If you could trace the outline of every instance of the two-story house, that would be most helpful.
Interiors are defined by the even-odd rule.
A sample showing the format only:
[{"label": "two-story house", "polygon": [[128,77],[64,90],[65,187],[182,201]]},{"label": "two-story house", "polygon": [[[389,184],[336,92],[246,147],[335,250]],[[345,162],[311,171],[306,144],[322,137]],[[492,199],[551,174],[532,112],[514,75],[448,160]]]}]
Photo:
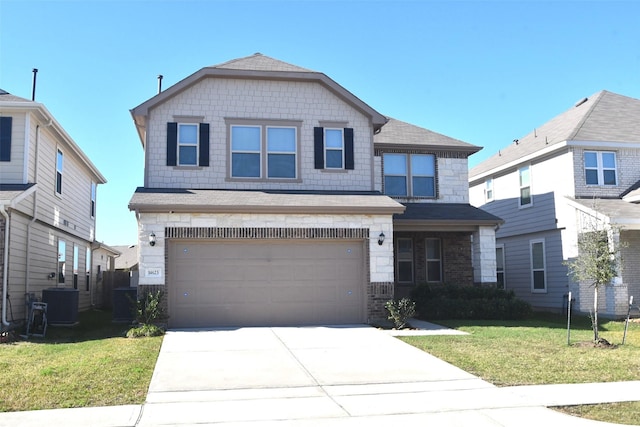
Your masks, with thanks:
[{"label": "two-story house", "polygon": [[0,273],[2,296],[0,303],[2,310],[2,330],[21,323],[27,317],[27,301],[42,299],[42,290],[50,288],[66,288],[78,290],[78,310],[89,308],[95,299],[98,265],[102,265],[96,254],[111,256],[116,255],[107,247],[95,242],[97,186],[106,182],[103,176],[46,108],[43,104],[9,94],[0,90]]},{"label": "two-story house", "polygon": [[470,170],[469,175],[471,203],[504,219],[504,223],[496,233],[497,275],[500,286],[513,290],[517,296],[528,301],[535,307],[558,310],[566,307],[569,291],[577,308],[586,314],[593,306],[593,288],[587,283],[573,283],[565,262],[578,256],[578,234],[595,230],[598,223],[611,225],[614,231],[613,239],[622,242],[620,277],[600,295],[599,306],[603,314],[610,316],[626,316],[629,296],[640,297],[640,272],[637,261],[640,250],[640,206],[637,198],[640,177],[640,100],[604,91],[581,100],[568,110],[502,149],[495,155]]},{"label": "two-story house", "polygon": [[[474,281],[472,255],[486,263],[476,270],[476,282],[495,282],[494,227],[500,220],[468,205],[467,156],[479,148],[397,121],[392,122],[324,74],[257,54],[200,70],[131,110],[145,153],[144,187],[137,189],[128,206],[136,213],[139,226],[139,292],[160,289],[166,293],[170,327],[363,323],[386,317],[383,304],[395,295],[396,280],[408,286],[419,281],[461,280],[470,286]],[[401,239],[396,239],[396,227],[401,228]],[[397,246],[400,263],[393,255]]]}]

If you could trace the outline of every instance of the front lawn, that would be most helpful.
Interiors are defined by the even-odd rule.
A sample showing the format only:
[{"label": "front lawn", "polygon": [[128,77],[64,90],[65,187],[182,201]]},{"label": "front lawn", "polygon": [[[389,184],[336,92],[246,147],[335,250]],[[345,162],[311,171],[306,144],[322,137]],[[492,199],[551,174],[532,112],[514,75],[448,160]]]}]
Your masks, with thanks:
[{"label": "front lawn", "polygon": [[[600,336],[618,346],[610,348],[597,348],[584,344],[592,341],[593,335],[589,318],[572,318],[571,345],[567,345],[566,317],[547,313],[536,313],[531,319],[518,321],[437,321],[440,324],[471,333],[465,336],[442,336],[400,337],[404,341],[498,386],[626,381],[640,380],[640,323],[630,322],[625,345],[621,345],[624,328],[624,321],[603,321],[600,327]],[[610,422],[625,423],[635,414],[640,416],[640,402],[632,402],[617,405],[615,410],[609,410],[610,405],[599,405],[595,407],[572,407],[571,412],[587,417]]]},{"label": "front lawn", "polygon": [[129,326],[111,323],[111,312],[90,311],[79,314],[79,325],[72,327],[49,327],[45,338],[30,337],[28,341],[21,340],[8,344],[0,344],[0,411],[15,411],[93,406],[102,406],[143,403],[145,398],[163,337],[128,339],[123,336]]}]

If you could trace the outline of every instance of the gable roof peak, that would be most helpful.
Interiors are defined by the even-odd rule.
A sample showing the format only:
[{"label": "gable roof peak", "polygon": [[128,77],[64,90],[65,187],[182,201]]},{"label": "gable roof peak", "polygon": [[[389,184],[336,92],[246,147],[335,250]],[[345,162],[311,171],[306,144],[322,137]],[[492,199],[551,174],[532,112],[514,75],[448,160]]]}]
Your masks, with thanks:
[{"label": "gable roof peak", "polygon": [[236,70],[255,71],[306,72],[314,72],[314,71],[276,59],[258,52],[246,57],[233,59],[209,68]]}]

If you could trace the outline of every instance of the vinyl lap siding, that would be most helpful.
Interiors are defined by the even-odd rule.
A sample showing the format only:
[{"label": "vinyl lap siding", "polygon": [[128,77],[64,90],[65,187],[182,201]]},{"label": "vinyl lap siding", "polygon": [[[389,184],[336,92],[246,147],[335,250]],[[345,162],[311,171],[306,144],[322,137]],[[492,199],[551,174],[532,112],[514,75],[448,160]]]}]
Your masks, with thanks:
[{"label": "vinyl lap siding", "polygon": [[[498,242],[504,244],[505,258],[505,272],[506,288],[515,292],[516,296],[528,302],[535,307],[561,309],[563,304],[563,297],[569,290],[568,285],[567,268],[563,264],[563,258],[560,231],[556,230],[547,232],[502,239]],[[547,293],[535,293],[531,292],[532,286],[530,247],[530,240],[544,239],[545,253]]]}]

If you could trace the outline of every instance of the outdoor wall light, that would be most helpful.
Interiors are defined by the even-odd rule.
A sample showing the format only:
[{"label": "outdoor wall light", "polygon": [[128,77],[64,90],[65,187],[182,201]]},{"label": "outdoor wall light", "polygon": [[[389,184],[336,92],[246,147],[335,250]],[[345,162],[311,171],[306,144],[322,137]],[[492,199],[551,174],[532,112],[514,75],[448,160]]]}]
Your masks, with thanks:
[{"label": "outdoor wall light", "polygon": [[385,236],[383,232],[382,231],[378,237],[378,244],[381,245],[382,245],[385,239]]},{"label": "outdoor wall light", "polygon": [[152,231],[151,234],[149,236],[149,242],[150,246],[155,246],[156,242],[156,236]]}]

